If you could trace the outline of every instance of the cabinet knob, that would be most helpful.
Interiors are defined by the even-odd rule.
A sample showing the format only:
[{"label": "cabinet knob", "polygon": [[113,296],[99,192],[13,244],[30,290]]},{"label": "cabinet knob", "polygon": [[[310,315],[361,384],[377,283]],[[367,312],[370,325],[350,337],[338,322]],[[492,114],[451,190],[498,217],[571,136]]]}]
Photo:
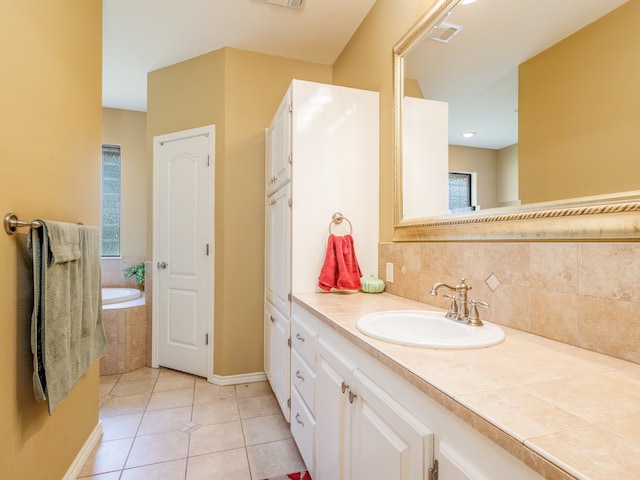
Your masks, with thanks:
[{"label": "cabinet knob", "polygon": [[350,404],[352,404],[354,403],[354,399],[358,396],[351,391],[350,389],[349,394],[349,400]]},{"label": "cabinet knob", "polygon": [[295,417],[296,422],[302,426],[303,428],[304,426],[304,422],[301,420],[300,415],[298,412]]},{"label": "cabinet knob", "polygon": [[304,376],[300,373],[299,369],[295,374],[296,378],[297,378],[304,382],[305,381]]},{"label": "cabinet knob", "polygon": [[343,381],[341,385],[341,389],[343,394],[345,393],[349,386]]},{"label": "cabinet knob", "polygon": [[303,337],[298,333],[297,333],[295,337],[298,340],[302,342],[305,342],[305,338]]}]

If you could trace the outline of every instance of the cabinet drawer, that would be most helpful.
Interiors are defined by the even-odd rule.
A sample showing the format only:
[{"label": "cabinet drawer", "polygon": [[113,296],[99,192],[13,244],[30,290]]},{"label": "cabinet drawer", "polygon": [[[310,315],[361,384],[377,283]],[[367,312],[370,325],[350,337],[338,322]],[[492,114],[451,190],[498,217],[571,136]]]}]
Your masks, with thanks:
[{"label": "cabinet drawer", "polygon": [[314,402],[315,374],[301,357],[296,350],[292,350],[291,361],[291,379],[293,386],[297,389],[303,400],[311,412],[314,413]]},{"label": "cabinet drawer", "polygon": [[308,471],[313,475],[314,471],[315,429],[316,423],[315,419],[311,413],[306,407],[296,389],[293,389],[291,399],[291,431]]},{"label": "cabinet drawer", "polygon": [[312,331],[305,325],[301,323],[299,319],[294,316],[292,319],[291,332],[291,341],[292,349],[298,352],[301,358],[314,370],[315,368],[316,344],[317,334]]}]

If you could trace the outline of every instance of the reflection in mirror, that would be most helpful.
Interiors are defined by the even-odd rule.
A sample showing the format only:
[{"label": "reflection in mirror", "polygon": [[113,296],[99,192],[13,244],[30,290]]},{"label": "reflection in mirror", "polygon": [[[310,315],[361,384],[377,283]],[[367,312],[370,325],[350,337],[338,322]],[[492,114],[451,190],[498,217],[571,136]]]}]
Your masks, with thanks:
[{"label": "reflection in mirror", "polygon": [[[442,0],[396,48],[397,84],[396,117],[399,121],[396,159],[399,163],[401,221],[457,212],[553,201],[640,189],[640,137],[634,130],[640,117],[640,96],[636,90],[640,80],[640,28],[640,0],[478,0],[472,3]],[[453,210],[453,193],[462,191]]]}]

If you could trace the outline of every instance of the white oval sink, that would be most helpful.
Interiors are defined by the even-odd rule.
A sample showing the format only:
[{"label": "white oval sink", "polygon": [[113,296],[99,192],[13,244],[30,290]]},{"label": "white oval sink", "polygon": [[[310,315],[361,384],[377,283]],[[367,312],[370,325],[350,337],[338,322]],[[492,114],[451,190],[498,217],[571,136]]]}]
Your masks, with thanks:
[{"label": "white oval sink", "polygon": [[360,318],[356,324],[359,331],[371,337],[393,343],[410,346],[426,347],[440,349],[466,349],[486,347],[500,343],[505,337],[504,331],[494,324],[484,322],[484,326],[470,326],[444,317],[444,312],[423,310],[398,310],[378,312],[366,315]]}]

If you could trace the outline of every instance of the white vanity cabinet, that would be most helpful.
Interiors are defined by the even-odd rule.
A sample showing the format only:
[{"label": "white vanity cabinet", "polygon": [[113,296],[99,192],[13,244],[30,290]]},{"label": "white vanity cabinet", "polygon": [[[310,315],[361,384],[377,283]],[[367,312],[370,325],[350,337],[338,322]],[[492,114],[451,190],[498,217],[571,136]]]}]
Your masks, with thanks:
[{"label": "white vanity cabinet", "polygon": [[347,480],[423,480],[431,463],[433,448],[433,434],[429,429],[352,364],[348,358],[340,354],[321,338],[318,341],[318,354],[316,427],[317,437],[316,480],[340,479]]},{"label": "white vanity cabinet", "polygon": [[290,374],[289,344],[290,338],[290,322],[288,318],[277,309],[270,302],[266,302],[265,311],[265,373],[285,417],[289,422]]},{"label": "white vanity cabinet", "polygon": [[291,321],[291,432],[307,468],[313,478],[316,478],[315,470],[316,460],[316,430],[315,407],[316,375],[316,333],[312,330],[297,316],[293,315]]},{"label": "white vanity cabinet", "polygon": [[[379,93],[293,79],[265,133],[265,312],[271,307],[283,316],[282,328],[274,329],[269,315],[265,314],[265,371],[286,418],[290,419],[291,385],[279,383],[280,360],[286,359],[286,371],[290,371],[290,347],[278,337],[287,330],[283,325],[291,319],[291,292],[317,292],[318,279],[323,263],[329,234],[343,235],[349,233],[353,235],[356,254],[363,275],[377,272],[377,256],[379,225],[378,193],[379,185]],[[332,227],[332,215],[341,212],[349,221]]]},{"label": "white vanity cabinet", "polygon": [[[541,476],[481,434],[430,397],[425,394],[348,340],[322,320],[295,302],[292,306],[292,317],[300,320],[317,334],[315,380],[315,449],[314,480],[420,480],[435,478],[442,480],[542,480]],[[438,461],[438,477],[432,477],[430,471]]]}]

